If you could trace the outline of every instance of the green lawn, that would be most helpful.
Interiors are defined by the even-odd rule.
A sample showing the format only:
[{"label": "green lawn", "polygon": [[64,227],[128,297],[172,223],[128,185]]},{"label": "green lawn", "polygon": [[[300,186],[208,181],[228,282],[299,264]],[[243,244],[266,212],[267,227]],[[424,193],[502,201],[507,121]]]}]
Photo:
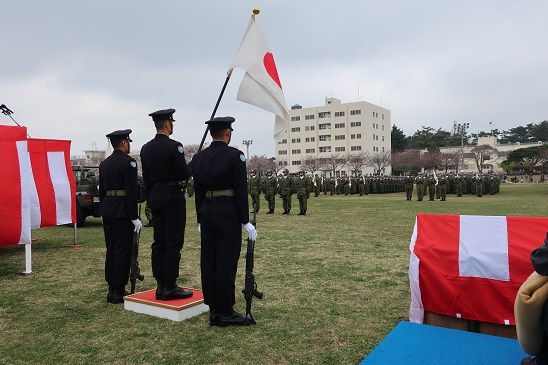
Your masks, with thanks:
[{"label": "green lawn", "polygon": [[[32,246],[33,275],[16,275],[24,269],[24,246],[0,247],[0,350],[0,364],[313,364],[357,364],[402,320],[407,320],[410,300],[408,281],[409,244],[416,213],[445,214],[547,216],[548,184],[503,184],[498,195],[448,197],[446,202],[405,201],[405,193],[362,196],[321,196],[309,200],[307,216],[297,216],[298,202],[294,195],[292,216],[282,215],[281,199],[277,200],[276,215],[266,215],[266,201],[262,199],[262,209],[258,215],[255,272],[259,290],[264,292],[263,301],[255,300],[252,305],[257,326],[230,328],[209,327],[209,317],[205,314],[180,323],[123,310],[123,305],[107,304],[103,271],[105,248],[100,219],[88,219],[86,227],[78,229],[78,242],[85,248],[73,249],[66,247],[73,243],[73,228],[53,227],[34,231],[32,236],[40,240]],[[188,199],[186,241],[182,253],[179,285],[200,288],[199,263],[199,242],[193,199]],[[144,228],[141,237],[140,267],[146,281],[137,283],[137,291],[155,288],[150,265],[150,246],[153,228]],[[242,293],[245,245],[237,278],[237,311],[246,312]]]}]

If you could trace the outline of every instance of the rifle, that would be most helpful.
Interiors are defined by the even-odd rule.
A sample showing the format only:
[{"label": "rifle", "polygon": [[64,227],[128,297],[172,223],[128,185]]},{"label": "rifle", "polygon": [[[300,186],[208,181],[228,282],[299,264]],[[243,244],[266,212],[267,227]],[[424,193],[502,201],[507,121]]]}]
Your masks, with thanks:
[{"label": "rifle", "polygon": [[[246,325],[252,325],[256,323],[251,313],[251,306],[253,298],[262,299],[264,293],[257,291],[257,284],[255,281],[255,277],[253,273],[254,261],[254,251],[255,241],[248,238],[247,241],[246,264],[245,283],[244,289],[242,291],[242,292],[246,301]],[[252,224],[256,227],[256,207],[254,204],[254,211]]]},{"label": "rifle", "polygon": [[[133,236],[132,251],[131,261],[129,275],[131,286],[131,294],[135,294],[135,287],[137,279],[140,281],[144,281],[144,276],[140,272],[140,268],[138,262],[138,256],[139,242],[140,232],[134,232]],[[139,219],[140,215],[141,204],[139,204]]]}]

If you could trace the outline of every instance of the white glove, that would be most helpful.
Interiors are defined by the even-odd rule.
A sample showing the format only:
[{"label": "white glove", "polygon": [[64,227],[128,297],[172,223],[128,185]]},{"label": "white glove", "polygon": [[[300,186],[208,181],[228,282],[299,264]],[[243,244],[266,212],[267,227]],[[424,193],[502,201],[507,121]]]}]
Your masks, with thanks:
[{"label": "white glove", "polygon": [[199,222],[198,227],[198,231],[201,235],[201,225]]},{"label": "white glove", "polygon": [[135,219],[130,221],[134,224],[134,232],[139,233],[142,227],[142,224],[140,220],[139,219]]},{"label": "white glove", "polygon": [[247,231],[248,235],[248,238],[253,241],[255,241],[258,235],[256,230],[254,226],[249,222],[242,226]]}]

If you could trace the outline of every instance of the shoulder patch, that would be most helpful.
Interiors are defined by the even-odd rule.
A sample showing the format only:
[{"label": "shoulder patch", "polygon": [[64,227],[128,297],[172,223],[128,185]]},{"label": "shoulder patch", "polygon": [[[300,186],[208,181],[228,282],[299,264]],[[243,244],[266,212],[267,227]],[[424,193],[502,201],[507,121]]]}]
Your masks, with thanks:
[{"label": "shoulder patch", "polygon": [[178,143],[177,148],[178,152],[182,154],[183,152],[184,154],[184,148],[182,144],[180,143]]},{"label": "shoulder patch", "polygon": [[137,163],[135,159],[131,158],[130,162],[130,166],[133,168],[136,168],[137,167]]},{"label": "shoulder patch", "polygon": [[245,157],[244,153],[240,153],[240,159],[243,163],[244,162],[246,161],[246,157]]}]

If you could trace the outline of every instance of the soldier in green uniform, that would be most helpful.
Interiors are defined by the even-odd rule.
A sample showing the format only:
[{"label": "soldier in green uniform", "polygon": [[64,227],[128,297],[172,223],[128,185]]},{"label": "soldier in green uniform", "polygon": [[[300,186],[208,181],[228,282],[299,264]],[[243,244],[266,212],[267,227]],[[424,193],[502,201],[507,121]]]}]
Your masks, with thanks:
[{"label": "soldier in green uniform", "polygon": [[457,174],[455,178],[456,189],[457,197],[462,197],[463,192],[463,188],[465,181],[464,182],[464,177],[461,175]]},{"label": "soldier in green uniform", "polygon": [[282,176],[278,180],[278,191],[282,199],[284,212],[281,214],[290,215],[292,194],[294,189],[293,179],[287,174],[289,173],[288,169],[284,169]]},{"label": "soldier in green uniform", "polygon": [[188,197],[192,197],[194,194],[194,182],[192,176],[188,181],[187,185],[186,190],[188,194]]},{"label": "soldier in green uniform", "polygon": [[248,180],[248,191],[251,197],[252,201],[252,205],[254,208],[254,212],[258,213],[260,208],[260,196],[262,188],[262,183],[261,178],[257,175],[257,171],[253,168],[250,173],[250,176]]},{"label": "soldier in green uniform", "polygon": [[440,191],[441,201],[446,201],[447,190],[448,184],[448,180],[445,174],[441,174],[439,178],[438,179],[438,184],[440,188]]},{"label": "soldier in green uniform", "polygon": [[416,176],[415,181],[417,193],[417,201],[422,201],[423,199],[425,183],[425,179],[422,175],[421,173],[420,173]]},{"label": "soldier in green uniform", "polygon": [[297,215],[306,215],[307,207],[307,200],[309,196],[311,183],[309,178],[305,176],[305,172],[302,168],[299,172],[299,176],[295,180],[295,184],[294,184],[297,195],[299,202],[300,207],[300,211]]},{"label": "soldier in green uniform", "polygon": [[313,180],[313,184],[314,196],[317,197],[319,196],[321,189],[321,181],[317,174],[315,174]]},{"label": "soldier in green uniform", "polygon": [[483,193],[483,176],[481,175],[479,175],[476,180],[476,196],[478,197],[482,197]]},{"label": "soldier in green uniform", "polygon": [[274,214],[275,204],[275,197],[277,190],[277,180],[275,176],[273,176],[273,171],[269,169],[265,178],[263,182],[263,193],[265,194],[265,198],[268,202],[269,211],[265,214]]},{"label": "soldier in green uniform", "polygon": [[432,173],[426,182],[428,191],[429,201],[434,201],[435,193],[437,182]]}]

